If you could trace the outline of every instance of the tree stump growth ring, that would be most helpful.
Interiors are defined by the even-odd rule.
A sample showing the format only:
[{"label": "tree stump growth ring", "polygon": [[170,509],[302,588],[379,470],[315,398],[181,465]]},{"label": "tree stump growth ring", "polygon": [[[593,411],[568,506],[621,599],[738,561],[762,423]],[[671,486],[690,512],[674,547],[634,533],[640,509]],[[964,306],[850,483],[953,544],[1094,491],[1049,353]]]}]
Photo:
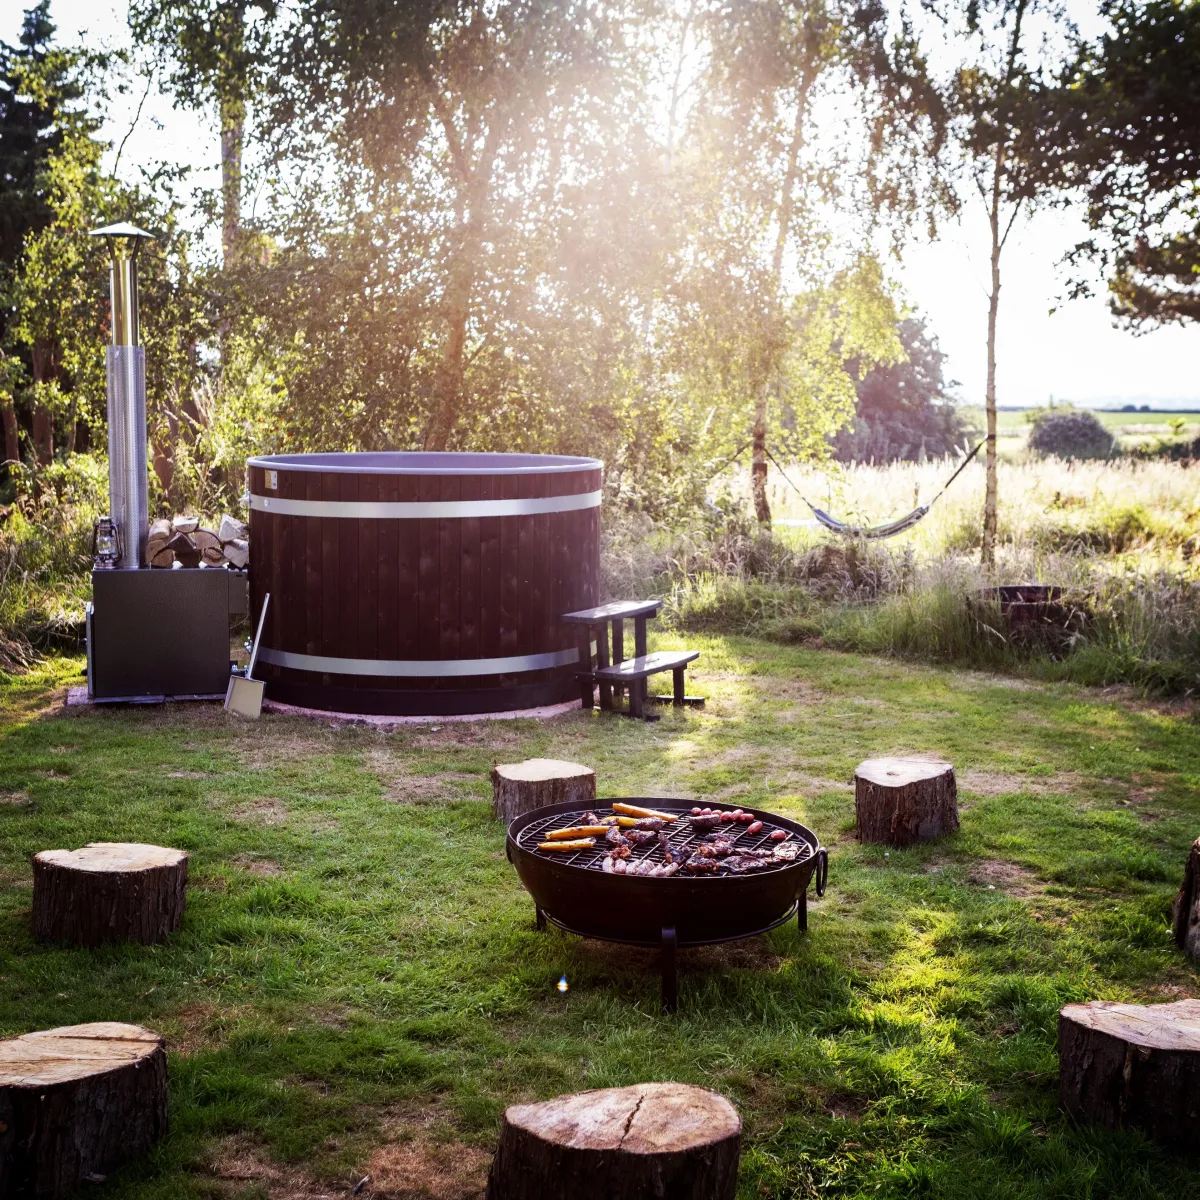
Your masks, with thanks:
[{"label": "tree stump growth ring", "polygon": [[508,825],[519,816],[550,804],[570,802],[581,807],[593,805],[596,798],[595,771],[585,766],[567,761],[537,758],[515,764],[497,765],[492,770],[494,815]]},{"label": "tree stump growth ring", "polygon": [[857,834],[860,841],[902,846],[930,840],[956,831],[959,827],[956,784],[953,768],[950,763],[934,760],[891,757],[863,761],[855,772]]},{"label": "tree stump growth ring", "polygon": [[729,1100],[707,1089],[665,1081],[563,1096],[541,1103],[511,1106],[505,1113],[499,1146],[489,1174],[486,1200],[641,1200],[655,1196],[675,1200],[734,1200],[740,1154],[741,1119]]},{"label": "tree stump growth ring", "polygon": [[164,1039],[139,1026],[104,1022],[34,1032],[0,1043],[0,1196],[66,1197],[90,1176],[102,1175],[122,1162],[148,1151],[167,1130],[167,1068]]},{"label": "tree stump growth ring", "polygon": [[160,941],[177,928],[184,913],[189,855],[182,851],[141,843],[91,843],[77,851],[55,850],[41,852],[33,858],[33,927],[36,938],[90,947],[113,941],[133,941],[148,945]]},{"label": "tree stump growth ring", "polygon": [[1200,1149],[1200,1000],[1188,999],[1172,1003],[1145,1006],[1104,1001],[1067,1005],[1060,1012],[1058,1035],[1060,1066],[1060,1096],[1064,1108],[1078,1122],[1112,1128],[1135,1128],[1158,1141],[1196,1154]]}]

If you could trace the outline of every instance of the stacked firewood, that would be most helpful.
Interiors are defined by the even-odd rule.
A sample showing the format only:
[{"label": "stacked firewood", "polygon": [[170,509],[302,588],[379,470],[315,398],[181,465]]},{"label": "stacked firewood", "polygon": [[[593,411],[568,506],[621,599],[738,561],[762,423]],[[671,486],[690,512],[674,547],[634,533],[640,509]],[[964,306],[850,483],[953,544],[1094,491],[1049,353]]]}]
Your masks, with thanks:
[{"label": "stacked firewood", "polygon": [[249,554],[247,525],[225,514],[216,531],[200,527],[198,517],[176,516],[173,520],[161,519],[151,522],[147,546],[147,559],[152,567],[161,568],[206,566],[243,568],[247,567]]}]

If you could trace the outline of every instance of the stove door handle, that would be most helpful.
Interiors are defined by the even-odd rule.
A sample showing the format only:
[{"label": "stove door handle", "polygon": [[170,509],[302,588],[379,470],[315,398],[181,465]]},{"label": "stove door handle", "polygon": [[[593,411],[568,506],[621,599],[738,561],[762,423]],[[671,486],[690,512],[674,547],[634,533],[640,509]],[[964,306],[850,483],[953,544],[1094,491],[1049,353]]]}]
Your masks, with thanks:
[{"label": "stove door handle", "polygon": [[819,848],[816,855],[817,861],[814,875],[815,881],[815,891],[818,898],[822,897],[825,893],[828,873],[828,851],[824,848]]}]

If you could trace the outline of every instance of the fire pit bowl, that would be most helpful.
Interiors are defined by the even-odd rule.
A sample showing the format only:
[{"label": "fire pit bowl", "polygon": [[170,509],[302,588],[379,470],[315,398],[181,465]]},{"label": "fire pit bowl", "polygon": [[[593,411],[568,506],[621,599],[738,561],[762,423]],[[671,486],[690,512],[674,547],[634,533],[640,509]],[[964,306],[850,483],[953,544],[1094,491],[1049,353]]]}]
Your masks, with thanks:
[{"label": "fire pit bowl", "polygon": [[[608,848],[601,838],[594,847],[573,853],[538,851],[537,846],[547,831],[580,824],[587,809],[571,802],[543,807],[515,819],[509,827],[505,852],[535,904],[539,929],[548,921],[582,937],[663,948],[663,1008],[673,1012],[676,997],[675,948],[711,944],[753,936],[779,926],[796,914],[800,930],[807,930],[807,888],[815,876],[816,895],[824,894],[829,854],[814,833],[801,824],[763,810],[742,809],[764,823],[762,831],[749,836],[743,822],[727,827],[737,850],[774,846],[768,835],[781,829],[803,848],[796,860],[744,875],[693,875],[681,873],[666,878],[609,874],[601,869]],[[692,808],[670,800],[616,798],[621,802],[680,816],[669,835],[673,851],[690,851],[698,840],[686,819]],[[598,803],[590,810],[602,817],[609,814],[612,801]],[[630,861],[659,853],[651,847],[634,850]]]}]

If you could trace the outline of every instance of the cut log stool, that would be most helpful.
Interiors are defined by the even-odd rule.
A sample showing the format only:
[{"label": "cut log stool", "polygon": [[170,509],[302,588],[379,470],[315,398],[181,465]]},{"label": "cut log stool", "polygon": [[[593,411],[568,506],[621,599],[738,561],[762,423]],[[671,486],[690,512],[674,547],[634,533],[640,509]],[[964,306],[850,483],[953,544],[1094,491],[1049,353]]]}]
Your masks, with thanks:
[{"label": "cut log stool", "polygon": [[1079,1122],[1113,1128],[1136,1128],[1157,1141],[1197,1154],[1200,1150],[1200,1000],[1190,999],[1173,1003],[1145,1006],[1104,1001],[1067,1005],[1059,1013],[1060,1100],[1069,1114]]},{"label": "cut log stool", "polygon": [[550,804],[571,802],[582,807],[593,804],[596,798],[595,771],[578,763],[548,759],[532,759],[521,763],[495,766],[492,771],[494,815],[508,824],[519,816]]},{"label": "cut log stool", "polygon": [[55,850],[41,852],[33,858],[33,930],[37,938],[91,947],[111,941],[159,942],[176,929],[184,915],[188,854],[175,849],[132,843],[92,843],[77,851]]},{"label": "cut log stool", "polygon": [[1183,881],[1174,905],[1173,916],[1173,932],[1176,943],[1192,961],[1200,965],[1200,838],[1191,847]]},{"label": "cut log stool", "polygon": [[952,765],[945,762],[903,758],[881,758],[863,761],[855,771],[857,833],[860,841],[902,846],[933,839],[956,831],[959,826],[956,798],[956,784]]},{"label": "cut log stool", "polygon": [[489,1174],[487,1200],[639,1200],[649,1197],[668,1197],[672,1200],[731,1200],[735,1196],[740,1152],[741,1120],[734,1106],[720,1094],[696,1086],[664,1082],[585,1092],[540,1103],[511,1106],[505,1113],[499,1146]]},{"label": "cut log stool", "polygon": [[0,1043],[0,1197],[66,1197],[90,1177],[100,1176],[125,1161],[148,1151],[167,1129],[167,1069],[164,1039],[142,1027],[118,1023],[93,1023],[31,1033]]}]

